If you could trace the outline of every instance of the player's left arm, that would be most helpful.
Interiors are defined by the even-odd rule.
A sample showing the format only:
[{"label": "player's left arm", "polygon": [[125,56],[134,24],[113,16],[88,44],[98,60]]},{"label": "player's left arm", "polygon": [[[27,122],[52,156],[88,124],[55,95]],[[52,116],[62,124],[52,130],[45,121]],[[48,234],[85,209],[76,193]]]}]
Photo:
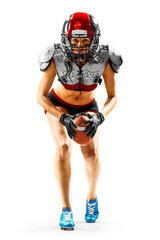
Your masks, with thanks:
[{"label": "player's left arm", "polygon": [[92,139],[96,133],[98,126],[102,124],[105,119],[105,117],[109,114],[116,104],[117,100],[115,86],[115,74],[111,67],[110,68],[110,64],[108,64],[105,69],[103,73],[103,76],[106,89],[108,97],[107,98],[101,111],[97,113],[96,113],[89,117],[90,119],[84,122],[83,125],[89,124],[89,126],[83,131],[88,134],[87,135],[87,136],[91,136]]},{"label": "player's left arm", "polygon": [[106,90],[107,94],[107,98],[101,111],[105,117],[110,113],[115,106],[117,102],[116,89],[115,77],[115,73],[112,69],[110,65],[111,64],[107,64],[107,65],[103,73],[103,77]]},{"label": "player's left arm", "polygon": [[105,69],[102,75],[103,75],[105,86],[107,94],[107,98],[101,111],[97,113],[96,113],[89,117],[90,119],[84,122],[83,125],[89,124],[89,126],[85,128],[84,132],[87,133],[87,136],[91,136],[92,139],[96,133],[98,127],[104,122],[105,118],[112,110],[115,106],[117,101],[116,91],[115,80],[115,73],[118,73],[118,71],[123,61],[121,57],[122,56],[116,53],[117,52],[110,50],[112,51],[109,51],[110,60]]}]

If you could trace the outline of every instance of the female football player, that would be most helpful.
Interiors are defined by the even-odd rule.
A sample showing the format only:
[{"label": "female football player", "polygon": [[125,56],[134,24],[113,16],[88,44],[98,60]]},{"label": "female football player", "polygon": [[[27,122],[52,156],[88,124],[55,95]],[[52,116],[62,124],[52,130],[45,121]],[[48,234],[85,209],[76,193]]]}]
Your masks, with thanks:
[{"label": "female football player", "polygon": [[[43,73],[39,86],[37,97],[37,101],[44,109],[51,132],[56,145],[56,152],[54,164],[55,173],[61,196],[63,206],[59,224],[62,229],[66,229],[73,230],[75,225],[73,219],[73,215],[69,197],[71,170],[70,160],[72,139],[76,136],[74,118],[80,114],[87,115],[90,119],[84,123],[84,126],[89,123],[84,132],[92,138],[91,142],[84,146],[80,146],[83,155],[85,160],[85,171],[87,176],[89,189],[87,194],[85,220],[91,223],[95,222],[99,214],[98,205],[98,201],[96,193],[96,188],[101,166],[98,151],[98,128],[103,122],[114,107],[117,101],[115,86],[115,73],[117,73],[122,63],[122,57],[107,45],[99,45],[100,30],[98,24],[92,15],[85,13],[78,12],[71,15],[64,23],[61,36],[61,44],[54,44],[50,46],[44,51],[39,56],[40,69]],[[94,97],[95,89],[102,82],[101,75],[103,78],[107,94],[107,99],[105,99],[103,107],[100,112],[97,103]],[[60,84],[55,88],[51,88],[56,75]]]}]

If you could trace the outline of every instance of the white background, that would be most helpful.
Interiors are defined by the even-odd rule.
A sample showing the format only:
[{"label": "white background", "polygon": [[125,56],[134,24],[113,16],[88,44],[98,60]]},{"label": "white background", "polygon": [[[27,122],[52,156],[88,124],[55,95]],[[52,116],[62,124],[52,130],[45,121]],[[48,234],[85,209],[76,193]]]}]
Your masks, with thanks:
[{"label": "white background", "polygon": [[[160,166],[159,141],[160,137],[159,96],[160,79],[159,68],[160,51],[159,22],[159,10],[158,1],[129,1],[125,0],[105,1],[86,0],[76,1],[51,0],[41,1],[21,1],[15,0],[3,2],[0,7],[1,40],[0,49],[1,83],[0,94],[1,114],[0,135],[1,139],[0,174],[0,231],[1,239],[39,239],[76,238],[123,239],[160,239],[160,186]],[[70,198],[76,227],[74,232],[64,232],[60,230],[58,224],[62,206],[59,191],[53,169],[55,146],[42,108],[36,103],[36,96],[41,74],[37,59],[39,54],[48,44],[60,42],[60,34],[64,20],[71,14],[78,11],[90,12],[95,17],[99,23],[102,35],[100,43],[112,45],[123,57],[124,62],[119,72],[116,76],[118,103],[100,128],[100,158],[102,167],[97,189],[100,213],[99,218],[95,224],[88,224],[84,222],[85,204],[88,188],[87,180],[84,170],[84,161],[78,145],[74,142],[71,160],[72,172]],[[96,89],[96,98],[101,110],[106,98],[106,92],[103,84]]]}]

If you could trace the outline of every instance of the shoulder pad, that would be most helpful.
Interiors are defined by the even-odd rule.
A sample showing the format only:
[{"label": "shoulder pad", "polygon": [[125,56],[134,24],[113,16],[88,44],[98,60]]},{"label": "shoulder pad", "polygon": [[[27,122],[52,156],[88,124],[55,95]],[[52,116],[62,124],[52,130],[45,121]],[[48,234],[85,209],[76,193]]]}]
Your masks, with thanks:
[{"label": "shoulder pad", "polygon": [[97,53],[95,58],[96,60],[96,62],[97,60],[99,64],[103,64],[105,66],[107,61],[109,57],[108,45],[99,45],[99,49]]},{"label": "shoulder pad", "polygon": [[108,52],[108,45],[100,45],[99,48],[99,52],[97,53],[104,55],[106,55]]},{"label": "shoulder pad", "polygon": [[114,50],[115,49],[111,49],[109,48],[110,65],[112,69],[115,73],[118,73],[119,69],[123,62],[121,55]]},{"label": "shoulder pad", "polygon": [[54,43],[54,48],[57,49],[61,49],[61,44],[59,43],[55,44]]},{"label": "shoulder pad", "polygon": [[41,72],[42,71],[45,71],[49,66],[51,62],[51,60],[54,54],[55,50],[55,49],[54,45],[50,45],[50,46],[45,49],[45,50],[41,52],[38,58],[39,63],[40,67]]},{"label": "shoulder pad", "polygon": [[107,50],[108,52],[108,45],[102,45],[99,47],[103,50]]}]

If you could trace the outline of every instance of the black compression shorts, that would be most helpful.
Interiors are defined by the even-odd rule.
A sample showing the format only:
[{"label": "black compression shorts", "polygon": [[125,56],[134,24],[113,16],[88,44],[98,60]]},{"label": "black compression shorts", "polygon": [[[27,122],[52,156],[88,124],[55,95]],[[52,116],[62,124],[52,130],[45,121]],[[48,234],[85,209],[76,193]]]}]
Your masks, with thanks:
[{"label": "black compression shorts", "polygon": [[[88,111],[96,113],[99,112],[98,106],[96,100],[94,99],[89,103],[85,105],[73,105],[68,103],[64,101],[60,98],[59,97],[55,92],[53,88],[48,94],[47,96],[52,103],[56,106],[61,106],[65,108],[69,113],[70,115],[74,115],[81,112],[88,112]],[[45,110],[44,109],[45,113],[45,115],[47,111]]]}]

